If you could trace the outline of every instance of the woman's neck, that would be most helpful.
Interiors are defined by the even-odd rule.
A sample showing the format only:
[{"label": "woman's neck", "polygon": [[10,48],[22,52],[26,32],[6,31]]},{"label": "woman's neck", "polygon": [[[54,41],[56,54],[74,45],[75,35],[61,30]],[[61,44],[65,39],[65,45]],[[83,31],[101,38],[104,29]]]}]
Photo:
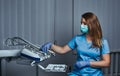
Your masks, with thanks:
[{"label": "woman's neck", "polygon": [[92,39],[90,35],[86,35],[86,38],[87,42],[90,42]]}]

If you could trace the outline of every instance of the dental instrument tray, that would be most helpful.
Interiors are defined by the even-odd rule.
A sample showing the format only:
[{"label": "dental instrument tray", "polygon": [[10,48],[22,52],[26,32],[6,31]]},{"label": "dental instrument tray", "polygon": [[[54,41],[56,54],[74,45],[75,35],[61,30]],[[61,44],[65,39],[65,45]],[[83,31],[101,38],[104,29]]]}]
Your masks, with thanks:
[{"label": "dental instrument tray", "polygon": [[43,66],[39,65],[38,65],[41,69],[46,71],[47,72],[66,72],[68,67],[66,66],[68,65],[62,64],[48,64],[48,65],[45,69]]},{"label": "dental instrument tray", "polygon": [[50,64],[46,67],[46,71],[51,72],[66,72],[67,68],[67,65],[63,64]]}]

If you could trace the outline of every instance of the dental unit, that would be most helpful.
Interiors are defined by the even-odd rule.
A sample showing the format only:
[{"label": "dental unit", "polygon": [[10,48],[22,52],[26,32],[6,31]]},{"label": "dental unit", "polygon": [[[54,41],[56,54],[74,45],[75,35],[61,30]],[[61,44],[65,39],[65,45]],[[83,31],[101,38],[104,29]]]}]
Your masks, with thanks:
[{"label": "dental unit", "polygon": [[48,66],[46,68],[41,65],[40,62],[42,62],[52,57],[56,56],[54,52],[50,50],[49,49],[47,53],[41,51],[40,49],[41,48],[33,44],[26,40],[19,37],[13,37],[11,38],[6,39],[5,44],[6,46],[11,47],[16,47],[20,46],[20,49],[6,50],[0,50],[0,58],[7,58],[12,57],[10,58],[18,57],[22,59],[28,60],[30,61],[30,65],[33,66],[37,65],[38,67],[47,72],[66,72],[68,68],[66,64],[48,64]]}]

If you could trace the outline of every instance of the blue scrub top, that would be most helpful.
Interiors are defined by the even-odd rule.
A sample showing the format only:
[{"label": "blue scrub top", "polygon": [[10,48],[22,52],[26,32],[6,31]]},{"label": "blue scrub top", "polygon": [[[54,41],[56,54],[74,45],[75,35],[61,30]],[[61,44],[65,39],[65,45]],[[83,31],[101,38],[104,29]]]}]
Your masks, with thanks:
[{"label": "blue scrub top", "polygon": [[[77,51],[77,60],[75,61],[100,61],[101,59],[101,55],[104,54],[110,53],[110,52],[107,40],[106,39],[102,39],[102,49],[96,48],[91,47],[92,43],[92,42],[93,41],[89,42],[86,40],[86,36],[84,34],[82,35],[78,35],[73,38],[68,44],[68,46],[72,49],[76,49]],[[101,68],[86,67],[81,69],[78,69],[74,67],[73,71],[70,73],[67,74],[70,76],[102,76],[102,73]]]}]

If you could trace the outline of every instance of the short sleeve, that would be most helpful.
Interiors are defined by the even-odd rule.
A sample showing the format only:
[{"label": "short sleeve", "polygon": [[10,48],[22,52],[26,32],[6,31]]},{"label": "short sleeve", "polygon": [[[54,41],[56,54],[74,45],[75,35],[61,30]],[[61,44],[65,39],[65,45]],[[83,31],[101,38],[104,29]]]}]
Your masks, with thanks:
[{"label": "short sleeve", "polygon": [[108,46],[108,41],[104,39],[103,38],[102,45],[102,54],[105,54],[110,53],[109,44]]},{"label": "short sleeve", "polygon": [[69,41],[67,45],[72,49],[72,50],[76,48],[76,37],[73,37],[72,40]]}]

